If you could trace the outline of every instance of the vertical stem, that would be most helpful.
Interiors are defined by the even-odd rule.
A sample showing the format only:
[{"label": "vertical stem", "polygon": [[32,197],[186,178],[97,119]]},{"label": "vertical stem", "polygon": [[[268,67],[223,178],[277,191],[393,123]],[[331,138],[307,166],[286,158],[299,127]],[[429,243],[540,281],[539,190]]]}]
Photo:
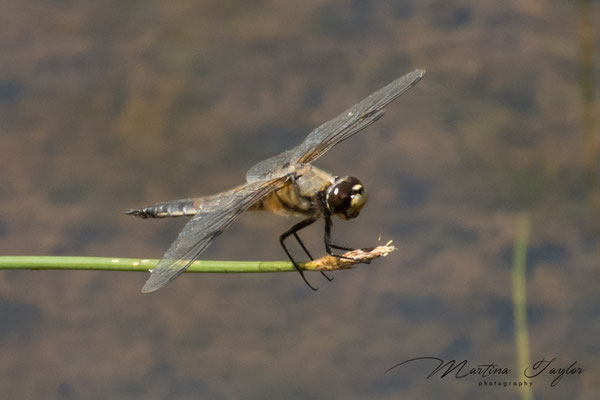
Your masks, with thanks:
[{"label": "vertical stem", "polygon": [[593,16],[594,8],[591,0],[577,0],[579,18],[578,31],[580,69],[581,109],[582,126],[585,142],[585,167],[587,171],[587,180],[588,190],[592,193],[596,190],[597,184],[598,153],[597,124],[596,102],[595,89],[595,67],[594,58],[595,54],[594,43],[594,39],[595,33],[594,29]]},{"label": "vertical stem", "polygon": [[[515,338],[517,350],[517,370],[521,374],[530,363],[530,353],[527,322],[526,305],[526,267],[527,247],[530,229],[530,218],[528,214],[524,214],[519,217],[517,226],[514,253],[512,273],[513,293],[513,302],[515,333]],[[521,397],[524,400],[533,400],[534,396],[531,387],[525,386],[520,389]]]}]

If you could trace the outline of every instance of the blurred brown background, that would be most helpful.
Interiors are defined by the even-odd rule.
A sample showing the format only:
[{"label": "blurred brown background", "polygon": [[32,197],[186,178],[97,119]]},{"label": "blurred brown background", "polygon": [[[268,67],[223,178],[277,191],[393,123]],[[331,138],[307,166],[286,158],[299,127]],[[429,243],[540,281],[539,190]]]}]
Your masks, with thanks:
[{"label": "blurred brown background", "polygon": [[[144,273],[0,271],[0,398],[147,399],[315,398],[376,399],[459,397],[494,399],[521,398],[514,388],[478,388],[476,378],[425,378],[434,364],[417,364],[383,373],[394,364],[413,357],[430,356],[516,368],[511,272],[517,226],[521,218],[531,219],[527,264],[527,303],[531,360],[556,357],[563,368],[576,359],[584,374],[566,377],[552,389],[549,376],[536,379],[533,389],[538,398],[594,399],[600,387],[599,208],[597,143],[600,36],[595,24],[600,18],[597,1],[327,1],[285,2],[265,0],[138,2],[102,1],[8,1],[0,1],[0,255],[75,255],[160,258],[186,221],[142,221],[121,214],[126,209],[163,200],[213,194],[241,183],[250,165],[299,143],[309,131],[397,77],[418,67],[428,70],[422,82],[390,106],[382,120],[318,160],[316,165],[339,175],[358,175],[370,193],[370,202],[356,221],[334,223],[337,241],[363,247],[392,239],[399,249],[387,258],[336,274],[331,284],[313,272],[308,278],[321,289],[312,293],[296,274],[246,275],[185,275],[153,295],[141,295]],[[245,214],[203,254],[202,259],[285,260],[276,238],[294,222],[265,214]],[[314,254],[323,254],[321,222],[302,234]]]}]

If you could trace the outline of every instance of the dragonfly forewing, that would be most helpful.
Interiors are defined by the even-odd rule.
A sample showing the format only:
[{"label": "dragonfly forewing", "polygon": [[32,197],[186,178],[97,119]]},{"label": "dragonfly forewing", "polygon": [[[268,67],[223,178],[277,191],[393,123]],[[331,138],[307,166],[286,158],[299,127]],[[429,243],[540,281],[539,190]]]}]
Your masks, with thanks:
[{"label": "dragonfly forewing", "polygon": [[313,161],[337,144],[362,130],[382,117],[384,112],[384,107],[393,101],[419,82],[425,74],[425,70],[417,69],[399,78],[372,94],[334,118],[321,125],[311,132],[302,143],[292,149],[258,163],[248,170],[246,177],[248,182],[277,176],[278,171],[282,168]]}]

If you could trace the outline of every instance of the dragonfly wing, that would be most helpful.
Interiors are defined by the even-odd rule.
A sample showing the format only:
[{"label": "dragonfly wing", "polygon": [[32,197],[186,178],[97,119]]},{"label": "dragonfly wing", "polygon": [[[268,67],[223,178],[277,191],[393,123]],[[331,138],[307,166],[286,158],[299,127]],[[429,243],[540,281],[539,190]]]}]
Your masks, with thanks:
[{"label": "dragonfly wing", "polygon": [[158,264],[152,271],[150,277],[141,290],[145,293],[155,291],[176,278],[188,268],[212,242],[220,234],[243,212],[253,204],[273,190],[282,186],[288,178],[278,178],[273,180],[248,183],[221,194],[196,200],[198,210],[196,214],[184,227]]},{"label": "dragonfly wing", "polygon": [[425,70],[415,70],[397,79],[369,96],[331,120],[323,124],[311,132],[303,142],[293,150],[292,163],[308,163],[313,161],[337,144],[359,132],[382,117],[385,111],[383,108],[418,83],[425,74]]},{"label": "dragonfly wing", "polygon": [[360,102],[331,120],[323,124],[311,132],[301,144],[290,150],[256,164],[247,173],[246,178],[249,183],[257,180],[273,178],[287,174],[285,169],[297,164],[312,162],[338,143],[359,132],[382,117],[385,111],[384,107],[418,83],[426,72],[420,69],[411,72],[392,82],[383,88],[367,97]]},{"label": "dragonfly wing", "polygon": [[248,170],[246,177],[247,182],[252,182],[273,179],[280,177],[285,176],[291,172],[292,165],[290,162],[294,155],[293,150],[295,149],[292,149],[262,161],[258,163]]}]

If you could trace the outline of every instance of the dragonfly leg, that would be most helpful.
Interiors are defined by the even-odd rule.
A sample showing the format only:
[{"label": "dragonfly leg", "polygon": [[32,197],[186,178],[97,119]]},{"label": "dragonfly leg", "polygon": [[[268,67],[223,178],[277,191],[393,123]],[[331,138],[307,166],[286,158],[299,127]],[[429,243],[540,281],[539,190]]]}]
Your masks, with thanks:
[{"label": "dragonfly leg", "polygon": [[314,291],[319,289],[311,285],[306,278],[302,269],[300,269],[297,263],[293,258],[284,243],[285,239],[291,235],[294,235],[301,245],[304,250],[309,256],[312,259],[306,248],[297,235],[298,231],[314,223],[317,219],[309,218],[296,224],[291,228],[287,231],[282,234],[279,239],[281,245],[288,257],[295,267],[300,274],[305,283]]},{"label": "dragonfly leg", "polygon": [[[334,252],[333,249],[340,250],[348,251],[352,251],[356,250],[356,249],[345,246],[338,245],[331,242],[331,230],[333,223],[330,217],[325,217],[325,230],[324,239],[326,251],[329,255],[343,259],[352,260],[352,258],[346,257],[339,253]],[[367,249],[361,249],[368,252],[373,249],[369,248]],[[366,261],[365,263],[370,263],[370,261]]]},{"label": "dragonfly leg", "polygon": [[[299,237],[297,233],[297,232],[292,233],[300,245],[301,247],[310,259],[310,260],[314,261],[314,259],[302,241]],[[329,277],[324,271],[320,271],[323,276],[330,282],[333,281],[334,278],[333,277]]]}]

